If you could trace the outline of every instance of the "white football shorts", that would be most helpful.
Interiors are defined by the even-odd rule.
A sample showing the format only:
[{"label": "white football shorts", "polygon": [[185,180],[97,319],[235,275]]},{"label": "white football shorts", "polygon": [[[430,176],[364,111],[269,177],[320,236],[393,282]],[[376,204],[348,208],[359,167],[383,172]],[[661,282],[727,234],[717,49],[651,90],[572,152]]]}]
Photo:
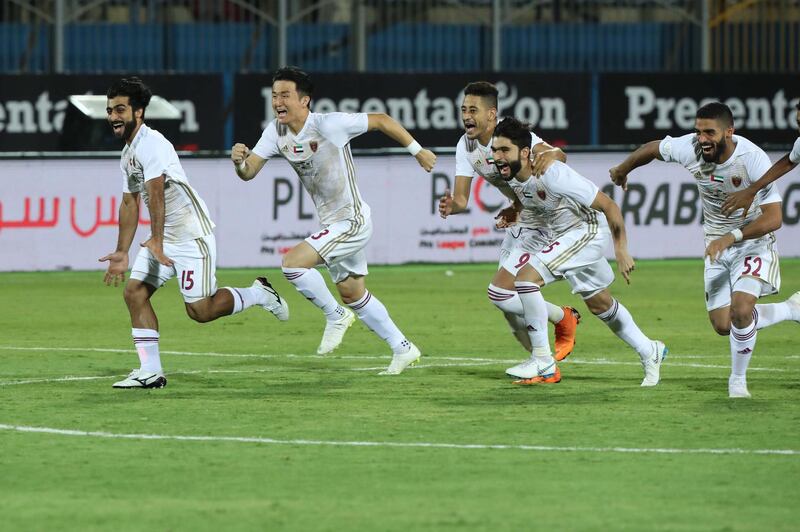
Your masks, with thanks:
[{"label": "white football shorts", "polygon": [[731,291],[733,286],[740,277],[748,276],[761,280],[761,297],[779,292],[781,282],[777,246],[773,235],[766,235],[756,240],[745,240],[728,248],[722,253],[717,261],[712,264],[706,256],[704,274],[706,306],[708,311],[729,306],[731,302]]},{"label": "white football shorts", "polygon": [[539,273],[546,285],[566,278],[572,289],[572,293],[580,294],[585,300],[611,285],[614,280],[614,273],[605,257],[605,252],[610,244],[611,238],[609,230],[604,228],[591,231],[584,225],[563,234],[535,254],[517,248],[511,252],[502,267],[515,276],[528,263]]},{"label": "white football shorts", "polygon": [[364,249],[372,234],[372,223],[370,217],[361,217],[359,218],[345,220],[331,224],[320,231],[307,237],[305,241],[315,249],[323,259],[334,283],[338,283],[344,280],[352,274],[360,276],[368,275],[368,268]]},{"label": "white football shorts", "polygon": [[216,242],[213,233],[197,239],[178,243],[164,243],[164,254],[175,263],[172,267],[164,266],[155,259],[148,248],[140,248],[130,273],[130,278],[138,280],[159,288],[167,281],[173,277],[177,277],[179,287],[185,302],[192,303],[215,294],[217,290],[216,274]]}]

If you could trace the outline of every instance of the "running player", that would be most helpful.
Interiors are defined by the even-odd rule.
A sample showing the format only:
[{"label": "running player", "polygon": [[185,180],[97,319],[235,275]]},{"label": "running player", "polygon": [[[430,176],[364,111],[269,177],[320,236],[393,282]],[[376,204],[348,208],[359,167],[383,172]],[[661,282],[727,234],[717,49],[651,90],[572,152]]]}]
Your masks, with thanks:
[{"label": "running player", "polygon": [[139,79],[132,77],[118,81],[107,90],[107,119],[116,137],[125,141],[120,164],[122,173],[123,197],[119,212],[119,232],[116,250],[100,259],[109,263],[105,278],[106,284],[117,286],[124,279],[128,266],[128,253],[137,228],[139,216],[139,196],[143,197],[150,214],[151,234],[141,245],[124,290],[124,297],[131,316],[133,340],[140,359],[140,367],[134,370],[124,379],[113,384],[114,388],[161,388],[168,384],[160,362],[158,321],[150,300],[157,289],[172,277],[178,276],[187,314],[195,321],[206,322],[258,305],[274,314],[279,320],[288,320],[289,308],[264,277],[260,277],[248,288],[225,288],[217,290],[215,273],[216,247],[212,222],[205,204],[190,185],[172,144],[162,134],[144,124],[145,112],[153,92]]},{"label": "running player", "polygon": [[639,354],[645,375],[641,385],[646,387],[655,386],[660,381],[660,365],[668,351],[663,342],[649,339],[637,326],[628,310],[611,295],[608,289],[614,279],[614,274],[603,253],[612,239],[620,272],[628,283],[635,263],[628,252],[624,222],[618,206],[594,184],[560,161],[554,161],[540,177],[534,176],[530,153],[530,132],[526,126],[514,118],[505,118],[496,127],[491,147],[494,163],[501,178],[507,181],[517,198],[517,207],[528,214],[537,226],[545,228],[553,234],[549,244],[536,253],[519,247],[512,249],[501,267],[514,278],[514,285],[521,300],[532,347],[531,359],[507,370],[507,374],[518,379],[517,384],[557,383],[562,377],[551,352],[547,332],[547,311],[540,287],[565,278],[572,287],[572,292],[580,295],[590,311]]},{"label": "running player", "polygon": [[[233,145],[231,157],[238,176],[244,180],[252,180],[270,158],[282,156],[292,165],[315,204],[322,229],[294,247],[285,256],[282,264],[284,277],[325,314],[327,322],[317,353],[324,356],[339,346],[346,331],[355,319],[354,313],[393,350],[393,359],[383,375],[397,375],[420,358],[421,353],[394,324],[383,304],[366,289],[364,278],[368,272],[364,249],[372,233],[370,208],[362,199],[356,184],[355,169],[349,145],[351,139],[370,130],[379,130],[408,149],[426,171],[432,170],[436,157],[432,152],[422,148],[400,124],[385,114],[339,113],[320,114],[309,111],[314,87],[308,74],[293,67],[285,67],[274,73],[272,89],[272,105],[277,118],[267,126],[252,152],[243,143]],[[315,267],[321,264],[326,266],[346,306],[339,305]]]},{"label": "running player", "polygon": [[749,185],[770,168],[770,161],[765,152],[747,139],[734,134],[733,114],[727,105],[714,101],[699,108],[696,114],[695,131],[677,138],[669,136],[643,145],[610,171],[611,180],[625,190],[629,173],[655,159],[682,164],[695,177],[703,204],[703,223],[705,238],[705,296],[708,315],[714,330],[721,335],[730,335],[731,369],[728,389],[730,398],[750,398],[745,375],[756,343],[757,330],[785,320],[800,320],[800,292],[796,293],[787,301],[775,304],[756,304],[759,297],[777,293],[780,286],[779,260],[774,232],[782,225],[781,197],[775,184],[769,184],[755,196],[754,206],[743,220],[728,218],[722,214],[721,207],[728,194]]},{"label": "running player", "polygon": [[[743,209],[740,215],[745,218],[757,193],[765,187],[793,169],[800,163],[800,137],[798,137],[795,142],[791,151],[779,160],[768,170],[766,174],[743,190],[736,191],[729,194],[723,203],[722,208],[722,213],[727,216],[730,216],[739,209]],[[800,99],[798,99],[796,119],[798,130],[800,130]]]},{"label": "running player", "polygon": [[[440,200],[439,211],[442,218],[466,211],[469,201],[473,177],[479,176],[497,188],[513,202],[516,198],[514,192],[498,173],[491,155],[489,145],[497,123],[497,107],[498,91],[495,85],[485,81],[471,82],[465,88],[461,111],[465,133],[460,139],[456,147],[456,170],[454,195],[448,190]],[[531,352],[531,345],[523,314],[523,308],[514,286],[514,278],[500,266],[488,287],[489,298],[503,313],[515,337],[527,352]],[[513,220],[507,229],[500,250],[500,265],[505,261],[512,249],[519,248],[535,254],[549,242],[549,231],[538,226],[529,212],[523,210],[519,220]],[[549,321],[555,324],[555,357],[559,362],[572,352],[575,342],[575,332],[581,315],[572,307],[560,307],[545,301]],[[566,162],[566,156],[562,150],[552,147],[531,131],[531,148],[533,155],[533,173],[538,176],[555,160]],[[511,208],[504,213],[515,216],[517,211]]]}]

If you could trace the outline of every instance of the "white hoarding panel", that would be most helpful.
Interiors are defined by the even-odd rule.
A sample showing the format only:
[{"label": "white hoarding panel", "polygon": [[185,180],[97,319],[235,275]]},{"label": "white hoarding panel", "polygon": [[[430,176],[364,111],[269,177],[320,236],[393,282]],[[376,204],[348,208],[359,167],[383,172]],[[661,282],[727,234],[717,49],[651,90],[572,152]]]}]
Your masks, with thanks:
[{"label": "white hoarding panel", "polygon": [[[117,160],[59,160],[17,160],[0,162],[0,270],[102,269],[96,259],[115,249],[117,236],[117,211],[121,194],[121,177]],[[504,197],[480,178],[473,181],[469,212],[442,220],[437,213],[438,198],[453,184],[454,157],[442,155],[433,174],[426,174],[409,155],[356,157],[359,185],[363,196],[371,207],[375,231],[367,251],[370,262],[381,265],[414,262],[453,262],[496,261],[503,233],[493,227],[493,213],[507,203]],[[191,183],[206,201],[216,225],[219,267],[277,266],[288,249],[319,228],[312,202],[287,163],[271,160],[253,181],[243,182],[237,178],[228,159],[186,159],[182,161]],[[637,258],[702,257],[703,247],[700,204],[693,177],[679,166],[656,162],[633,173],[627,194],[609,185],[608,169],[623,160],[625,153],[569,154],[569,164],[613,196],[625,215],[631,253]],[[800,239],[794,237],[800,217],[800,171],[795,171],[778,181],[784,200],[784,227],[777,233],[781,256],[800,256]],[[142,205],[140,216],[142,223],[131,250],[132,254],[147,235],[148,212]],[[773,161],[784,154],[771,154]]]}]

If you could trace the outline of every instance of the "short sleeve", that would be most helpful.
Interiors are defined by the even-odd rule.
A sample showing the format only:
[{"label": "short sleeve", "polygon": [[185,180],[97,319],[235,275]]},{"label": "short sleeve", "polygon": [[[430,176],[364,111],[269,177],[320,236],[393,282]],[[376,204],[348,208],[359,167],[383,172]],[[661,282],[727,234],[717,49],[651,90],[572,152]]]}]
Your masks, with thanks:
[{"label": "short sleeve", "polygon": [[280,155],[278,144],[278,135],[274,120],[270,122],[264,130],[259,140],[256,145],[251,151],[264,160]]},{"label": "short sleeve", "polygon": [[[752,181],[760,179],[771,167],[771,161],[764,151],[760,149],[756,149],[746,154],[745,166],[749,176]],[[760,204],[764,204],[781,202],[782,199],[777,185],[773,182],[759,191],[758,198]]]},{"label": "short sleeve", "polygon": [[795,164],[800,164],[800,136],[795,142],[791,151],[789,155],[789,161]]},{"label": "short sleeve", "polygon": [[548,190],[557,195],[570,198],[578,203],[587,207],[591,207],[599,191],[597,186],[567,165],[556,160],[545,172],[542,176],[544,183]]},{"label": "short sleeve", "polygon": [[141,192],[136,190],[130,190],[128,176],[124,168],[122,161],[120,163],[120,169],[122,177],[122,189],[123,193],[128,193]]},{"label": "short sleeve", "polygon": [[758,196],[760,206],[771,203],[777,203],[782,202],[782,199],[779,188],[775,182],[771,183],[763,189],[759,191]]},{"label": "short sleeve", "polygon": [[544,140],[531,130],[531,149],[537,145],[544,142]]},{"label": "short sleeve", "polygon": [[172,147],[167,141],[162,142],[158,142],[155,137],[151,137],[154,141],[140,147],[137,151],[137,156],[142,166],[144,178],[145,182],[160,177],[166,173],[170,163]]},{"label": "short sleeve", "polygon": [[368,115],[365,113],[349,113],[333,112],[324,115],[320,123],[319,130],[322,136],[333,143],[338,147],[343,147],[349,143],[352,139],[364,133],[368,130]]},{"label": "short sleeve", "polygon": [[466,137],[462,136],[456,147],[456,176],[463,176],[473,178],[476,174],[473,167],[470,163],[466,143]]},{"label": "short sleeve", "polygon": [[753,182],[762,177],[771,168],[772,164],[769,158],[763,150],[759,149],[756,149],[746,154],[746,158],[744,162],[748,175]]},{"label": "short sleeve", "polygon": [[679,137],[666,136],[659,144],[659,151],[663,160],[667,162],[676,162],[685,166],[697,161],[697,154],[693,142],[695,135],[692,133]]}]

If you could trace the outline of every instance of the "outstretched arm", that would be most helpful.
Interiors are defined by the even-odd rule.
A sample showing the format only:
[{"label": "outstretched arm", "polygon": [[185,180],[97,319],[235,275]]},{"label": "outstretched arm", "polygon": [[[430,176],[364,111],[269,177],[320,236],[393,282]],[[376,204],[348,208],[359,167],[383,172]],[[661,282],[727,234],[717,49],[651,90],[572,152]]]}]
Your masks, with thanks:
[{"label": "outstretched arm", "polygon": [[798,163],[793,163],[790,159],[790,154],[787,154],[776,162],[760,179],[749,185],[746,189],[732,193],[725,200],[721,208],[724,215],[729,216],[735,211],[741,208],[744,209],[742,213],[742,218],[745,218],[755,197],[758,192],[796,167]]},{"label": "outstretched arm", "polygon": [[626,282],[630,285],[630,272],[634,270],[635,264],[633,259],[628,252],[627,245],[627,237],[623,218],[620,210],[616,203],[608,196],[602,192],[598,192],[591,206],[592,208],[605,214],[611,231],[615,250],[615,254],[619,270]]},{"label": "outstretched arm", "polygon": [[401,124],[385,113],[368,113],[368,129],[371,131],[378,130],[394,140],[403,147],[406,147],[424,169],[429,172],[433,169],[436,159],[435,154],[431,151],[423,148],[415,141],[413,137]]},{"label": "outstretched arm", "polygon": [[623,188],[623,190],[627,190],[627,179],[630,172],[639,167],[651,163],[654,159],[663,160],[660,153],[659,146],[661,141],[655,140],[641,146],[633,152],[619,165],[609,170],[611,180],[617,185]]},{"label": "outstretched arm", "polygon": [[109,285],[118,286],[119,282],[124,281],[129,259],[128,253],[138,226],[139,210],[139,193],[123,193],[122,201],[119,208],[119,229],[117,245],[115,251],[100,258],[100,262],[109,262],[104,278],[104,282]]},{"label": "outstretched arm", "polygon": [[706,249],[705,256],[708,256],[712,262],[716,261],[722,252],[733,244],[742,240],[752,239],[756,239],[780,228],[782,224],[782,211],[781,202],[775,202],[760,206],[762,211],[761,215],[740,229],[735,230],[720,237],[710,243]]}]

